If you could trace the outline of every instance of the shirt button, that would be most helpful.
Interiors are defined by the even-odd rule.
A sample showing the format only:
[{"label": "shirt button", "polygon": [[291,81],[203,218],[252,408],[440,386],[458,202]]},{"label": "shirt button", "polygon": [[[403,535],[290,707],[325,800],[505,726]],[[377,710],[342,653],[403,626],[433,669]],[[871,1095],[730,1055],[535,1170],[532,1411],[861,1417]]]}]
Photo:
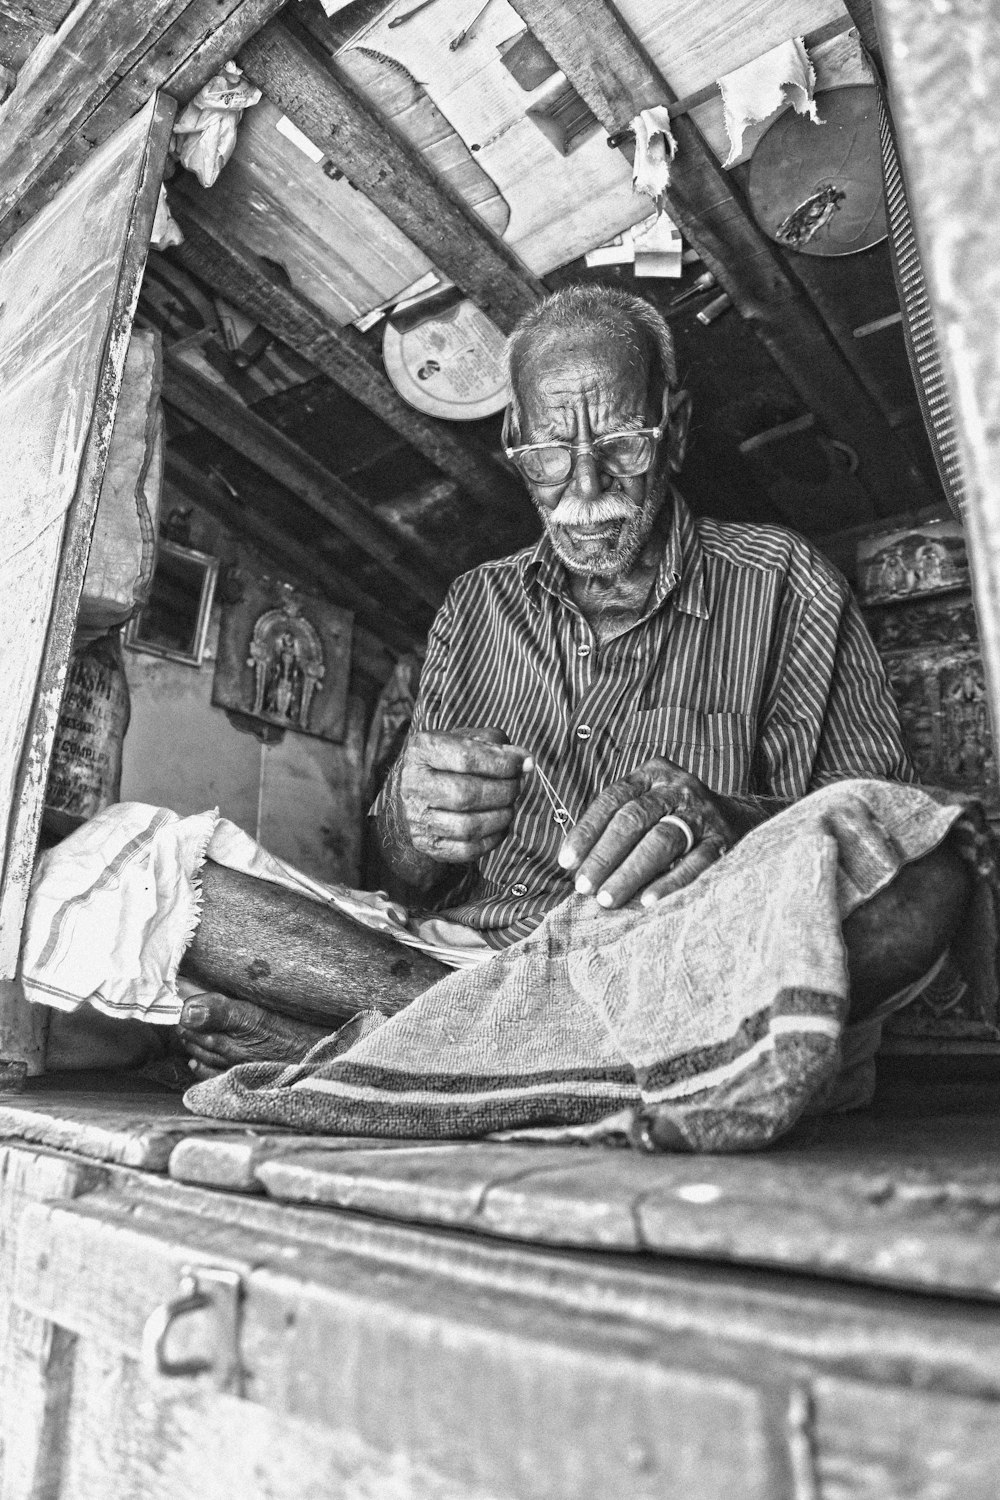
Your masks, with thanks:
[{"label": "shirt button", "polygon": [[518,882],[511,886],[510,891],[511,896],[520,898],[528,894],[528,887],[525,883]]},{"label": "shirt button", "polygon": [[585,642],[580,642],[576,648],[576,652],[579,657],[588,657],[591,653],[591,647],[589,643]]},{"label": "shirt button", "polygon": [[593,732],[591,726],[584,724],[580,724],[576,730],[576,737],[582,741],[586,741],[590,739]]}]

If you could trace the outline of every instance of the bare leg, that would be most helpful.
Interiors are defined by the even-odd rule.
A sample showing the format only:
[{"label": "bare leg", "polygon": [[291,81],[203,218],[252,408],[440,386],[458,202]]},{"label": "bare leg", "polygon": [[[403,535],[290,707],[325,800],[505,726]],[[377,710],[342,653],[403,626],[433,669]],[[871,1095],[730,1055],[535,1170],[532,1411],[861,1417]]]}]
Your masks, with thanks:
[{"label": "bare leg", "polygon": [[293,1060],[360,1010],[370,1007],[393,1015],[450,971],[436,960],[362,927],[328,907],[280,887],[207,862],[202,873],[203,911],[199,927],[180,970],[211,993],[186,1002],[180,1028],[188,1050],[202,1069],[219,1069],[247,1059]]},{"label": "bare leg", "polygon": [[847,949],[851,999],[849,1020],[862,1021],[882,1002],[926,973],[955,936],[971,887],[968,868],[948,840],[924,857],[903,867],[892,883],[846,918],[842,928]]}]

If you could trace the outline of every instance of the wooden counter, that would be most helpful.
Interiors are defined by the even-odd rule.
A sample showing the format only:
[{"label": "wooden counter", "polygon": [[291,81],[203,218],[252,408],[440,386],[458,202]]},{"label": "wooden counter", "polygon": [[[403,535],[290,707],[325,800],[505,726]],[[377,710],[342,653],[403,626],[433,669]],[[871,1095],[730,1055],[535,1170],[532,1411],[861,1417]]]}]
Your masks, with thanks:
[{"label": "wooden counter", "polygon": [[[325,1140],[216,1125],[182,1113],[176,1095],[91,1079],[41,1081],[33,1091],[0,1098],[1,1500],[349,1497],[353,1500],[653,1500],[993,1500],[1000,1491],[1000,1129],[989,1086],[951,1094],[961,1112],[928,1114],[942,1102],[932,1089],[853,1118],[809,1123],[783,1149],[752,1157],[661,1157],[574,1147]],[[149,1319],[178,1296],[190,1268],[209,1307]],[[161,1333],[160,1361],[192,1373],[159,1374],[151,1342]]]}]

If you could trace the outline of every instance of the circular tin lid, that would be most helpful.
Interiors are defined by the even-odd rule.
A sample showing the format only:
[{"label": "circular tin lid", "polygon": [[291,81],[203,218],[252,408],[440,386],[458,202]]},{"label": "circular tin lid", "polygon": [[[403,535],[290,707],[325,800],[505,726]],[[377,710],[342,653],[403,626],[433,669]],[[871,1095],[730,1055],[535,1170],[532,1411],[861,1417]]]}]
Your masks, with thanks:
[{"label": "circular tin lid", "polygon": [[417,320],[414,316],[420,309],[412,309],[403,328],[388,320],[383,334],[383,358],[388,376],[400,395],[418,410],[437,417],[453,420],[474,420],[494,414],[506,405],[505,337],[472,301],[465,299],[443,311],[429,311],[427,318]]}]

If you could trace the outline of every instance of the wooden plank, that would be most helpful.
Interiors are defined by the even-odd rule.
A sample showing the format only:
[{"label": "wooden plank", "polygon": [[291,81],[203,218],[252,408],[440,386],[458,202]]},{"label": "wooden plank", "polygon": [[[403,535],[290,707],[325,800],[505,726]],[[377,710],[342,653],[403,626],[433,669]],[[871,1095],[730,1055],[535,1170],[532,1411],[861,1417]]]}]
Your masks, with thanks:
[{"label": "wooden plank", "polygon": [[946,18],[932,7],[908,7],[903,0],[878,0],[874,7],[890,89],[899,149],[957,437],[966,494],[964,512],[974,592],[994,728],[1000,723],[1000,357],[1000,316],[994,299],[1000,290],[1000,228],[993,207],[1000,174],[995,144],[1000,135],[1000,52],[1000,12],[963,1]]},{"label": "wooden plank", "polygon": [[0,15],[46,33],[56,32],[77,0],[0,0]]},{"label": "wooden plank", "polygon": [[241,503],[210,483],[199,468],[168,448],[165,469],[166,484],[181,498],[191,500],[215,516],[223,525],[259,546],[272,563],[288,568],[293,576],[315,583],[332,602],[354,609],[364,624],[355,628],[352,646],[352,657],[362,669],[381,682],[392,668],[393,656],[381,645],[384,641],[400,654],[422,641],[424,632],[403,623],[385,604],[360,588],[353,580],[324,560],[315,550],[288,537],[284,530],[248,504]]},{"label": "wooden plank", "polygon": [[859,36],[861,43],[871,58],[881,64],[881,43],[873,6],[873,0],[843,0],[844,5]]},{"label": "wooden plank", "polygon": [[10,86],[2,97],[6,98],[16,82],[16,75],[34,48],[41,39],[42,33],[36,29],[8,19],[0,13],[0,63],[8,70]]},{"label": "wooden plank", "polygon": [[283,1201],[313,1203],[541,1243],[764,1265],[910,1287],[996,1296],[1000,1291],[1000,1238],[995,1160],[1000,1143],[1000,1119],[979,1114],[893,1121],[885,1117],[832,1118],[811,1123],[769,1154],[699,1157],[583,1150],[572,1146],[478,1143],[434,1151],[352,1154],[334,1157],[306,1151],[291,1158],[274,1157],[257,1168],[267,1192]]},{"label": "wooden plank", "polygon": [[817,1475],[823,1500],[909,1500],[913,1497],[934,1497],[941,1500],[995,1500],[1000,1479],[1000,1409],[995,1402],[937,1392],[893,1389],[850,1380],[821,1377],[812,1387],[813,1443]]},{"label": "wooden plank", "polygon": [[0,223],[49,166],[107,91],[108,81],[150,34],[170,24],[184,4],[184,0],[150,0],[145,4],[120,4],[105,0],[80,0],[56,33],[39,44],[20,73],[14,92],[0,109]]},{"label": "wooden plank", "polygon": [[[184,104],[238,49],[243,40],[277,12],[288,0],[155,0],[152,5],[120,4],[115,0],[80,0],[49,48],[32,57],[30,94],[27,67],[15,93],[0,112],[0,131],[17,157],[16,191],[0,200],[0,245],[54,196],[62,183],[160,88]],[[8,125],[5,113],[21,95],[25,93]],[[40,120],[46,127],[34,142],[29,138]],[[8,172],[0,150],[0,184]],[[17,147],[19,135],[26,135],[25,143]]]},{"label": "wooden plank", "polygon": [[487,522],[500,538],[506,524],[529,502],[512,474],[472,439],[459,435],[450,424],[425,416],[408,405],[395,391],[362,338],[352,328],[339,329],[299,295],[281,284],[271,272],[231,234],[194,216],[189,201],[176,211],[186,236],[184,244],[171,251],[186,269],[276,336],[370,410],[459,485],[481,508],[480,521]]},{"label": "wooden plank", "polygon": [[446,588],[444,579],[434,577],[436,558],[420,555],[414,544],[396,536],[374,516],[368,502],[275,427],[263,420],[222,386],[207,379],[165,351],[162,398],[207,429],[286,488],[329,525],[360,548],[412,594],[435,609],[441,604]]},{"label": "wooden plank", "polygon": [[[666,209],[731,297],[791,384],[816,413],[832,436],[850,444],[859,456],[858,478],[867,491],[877,516],[934,503],[937,497],[834,340],[813,303],[754,220],[745,201],[687,116],[674,121],[678,148]],[[621,131],[641,108],[677,102],[675,94],[607,0],[579,0],[570,8],[554,0],[513,0],[514,6],[610,134]]]},{"label": "wooden plank", "polygon": [[[959,1299],[904,1296],[759,1273],[533,1251],[467,1236],[429,1234],[342,1214],[327,1216],[252,1200],[237,1200],[111,1169],[117,1185],[76,1203],[27,1207],[16,1270],[17,1301],[29,1314],[75,1334],[78,1380],[68,1429],[66,1491],[87,1494],[84,1474],[100,1474],[113,1491],[166,1500],[190,1492],[225,1499],[206,1465],[206,1442],[246,1449],[253,1463],[243,1470],[234,1455],[219,1471],[241,1492],[270,1474],[259,1432],[278,1444],[302,1422],[306,1477],[325,1493],[403,1493],[424,1500],[459,1500],[478,1494],[553,1500],[717,1500],[722,1493],[771,1499],[822,1495],[830,1500],[900,1500],[917,1495],[986,1499],[980,1482],[994,1451],[1000,1375],[997,1307]],[[153,1380],[136,1369],[142,1326],[155,1305],[172,1297],[182,1265],[230,1267],[242,1277],[241,1355],[250,1401],[221,1401],[201,1382]],[[336,1437],[341,1468],[315,1472],[319,1434]],[[174,1352],[204,1352],[195,1324],[174,1331]],[[273,1493],[288,1494],[276,1471]],[[132,1442],[114,1439],[125,1424]]]},{"label": "wooden plank", "polygon": [[[99,1194],[83,1205],[29,1208],[22,1231],[15,1292],[23,1307],[80,1335],[82,1348],[97,1343],[135,1357],[144,1320],[155,1304],[175,1295],[177,1273],[184,1262],[235,1269],[243,1280],[240,1351],[252,1403],[339,1435],[345,1455],[381,1453],[383,1464],[332,1493],[397,1493],[423,1500],[502,1495],[508,1500],[602,1500],[622,1494],[633,1500],[712,1500],[730,1488],[744,1500],[773,1500],[788,1493],[780,1440],[771,1441],[769,1409],[759,1370],[726,1368],[706,1343],[668,1347],[637,1322],[618,1330],[592,1309],[571,1319],[515,1293],[500,1297],[457,1295],[444,1276],[415,1276],[330,1255],[289,1235],[243,1231],[218,1214],[132,1215]],[[396,1487],[387,1491],[381,1482],[389,1455],[395,1458]],[[119,1425],[90,1406],[88,1428]],[[144,1401],[120,1402],[138,1417]],[[107,1389],[111,1383],[94,1377],[87,1384]]]},{"label": "wooden plank", "polygon": [[[10,656],[0,820],[5,829],[5,858],[0,906],[0,979],[9,980],[16,970],[23,917],[39,831],[44,789],[104,467],[174,111],[173,101],[151,100],[148,109],[112,142],[59,202],[0,257],[0,287],[18,303],[8,309],[7,364],[0,410],[23,427],[8,445],[9,459],[0,490],[10,549],[5,571],[5,612],[0,615],[0,639],[17,642]],[[8,989],[0,1014],[0,1056],[41,1067],[37,1017]]]},{"label": "wooden plank", "polygon": [[165,1172],[172,1152],[179,1141],[192,1134],[206,1135],[221,1129],[231,1133],[232,1125],[221,1126],[185,1113],[177,1095],[151,1086],[143,1087],[125,1074],[47,1076],[44,1082],[16,1095],[0,1095],[0,1137],[73,1153],[102,1162],[113,1162],[151,1172]]},{"label": "wooden plank", "polygon": [[244,45],[237,60],[251,78],[373,203],[377,205],[502,331],[510,331],[519,316],[537,302],[546,290],[443,180],[436,177],[422,157],[372,107],[303,30],[283,18],[272,22]]},{"label": "wooden plank", "polygon": [[4,1495],[57,1495],[63,1424],[71,1385],[76,1336],[15,1306],[13,1298],[14,1267],[21,1219],[28,1203],[72,1199],[98,1186],[104,1180],[104,1169],[96,1164],[29,1149],[0,1145],[0,1408],[6,1429],[0,1437],[0,1492]]},{"label": "wooden plank", "polygon": [[331,1137],[297,1136],[292,1132],[261,1134],[248,1130],[232,1135],[191,1135],[176,1145],[169,1159],[169,1176],[176,1181],[203,1187],[245,1192],[263,1193],[264,1189],[258,1175],[259,1166],[273,1158],[292,1159],[302,1152],[320,1152],[328,1153],[384,1150],[413,1149],[419,1142],[389,1139],[377,1141],[364,1137]]}]

